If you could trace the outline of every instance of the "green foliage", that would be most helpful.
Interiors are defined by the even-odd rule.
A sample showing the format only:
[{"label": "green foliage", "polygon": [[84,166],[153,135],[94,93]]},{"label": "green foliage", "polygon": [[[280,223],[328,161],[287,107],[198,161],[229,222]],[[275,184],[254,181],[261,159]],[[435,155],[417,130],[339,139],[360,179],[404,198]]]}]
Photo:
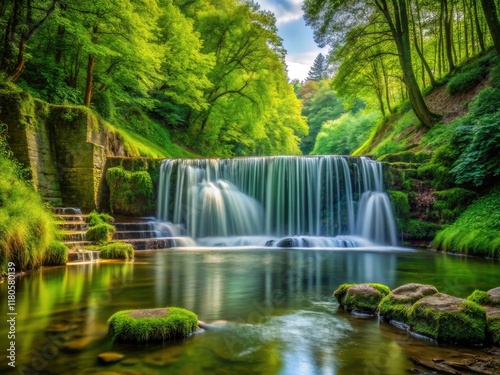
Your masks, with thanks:
[{"label": "green foliage", "polygon": [[168,307],[165,317],[143,317],[135,318],[130,315],[135,311],[131,310],[120,311],[112,315],[108,321],[110,333],[115,341],[139,343],[145,343],[163,341],[176,338],[184,337],[197,330],[198,320],[197,315],[186,309],[175,307]]},{"label": "green foliage", "polygon": [[388,192],[395,215],[399,220],[405,220],[409,218],[409,211],[408,194],[399,191],[392,190]]},{"label": "green foliage", "polygon": [[454,186],[454,179],[451,170],[452,166],[459,154],[458,150],[449,144],[445,144],[436,149],[436,150],[433,154],[431,160],[425,163],[418,168],[418,177],[421,179],[430,181],[433,188],[440,190],[445,190]]},{"label": "green foliage", "polygon": [[453,224],[439,232],[434,239],[433,244],[438,250],[473,255],[491,257],[500,257],[500,213],[498,209],[500,206],[500,188],[495,188],[484,196],[474,201],[457,220]]},{"label": "green foliage", "polygon": [[420,151],[416,152],[410,151],[404,151],[391,154],[385,154],[378,159],[378,161],[382,162],[397,163],[395,162],[416,163],[423,163],[429,160],[432,155],[427,151]]},{"label": "green foliage", "polygon": [[349,155],[355,150],[360,147],[363,141],[369,134],[373,125],[380,119],[380,115],[376,112],[366,113],[359,112],[355,114],[348,113],[341,116],[336,120],[326,122],[322,125],[321,130],[316,139],[316,143],[311,154],[317,155],[330,154]]},{"label": "green foliage", "polygon": [[454,221],[467,207],[477,195],[475,192],[461,188],[456,187],[451,189],[435,192],[437,199],[433,204],[434,216],[442,223],[448,223]]},{"label": "green foliage", "polygon": [[115,231],[115,227],[107,223],[101,223],[94,226],[91,226],[86,233],[86,240],[94,242],[105,243],[110,241]]},{"label": "green foliage", "polygon": [[404,237],[408,240],[431,240],[436,234],[440,228],[438,224],[431,222],[421,220],[417,219],[410,219],[400,222],[401,227]]},{"label": "green foliage", "polygon": [[112,212],[131,215],[139,215],[154,209],[153,185],[152,180],[148,172],[144,171],[137,171],[133,172],[125,170],[121,167],[114,167],[108,169],[106,173],[106,178],[110,191],[110,204]]},{"label": "green foliage", "polygon": [[473,88],[484,78],[485,74],[485,69],[482,67],[476,67],[460,73],[452,77],[449,81],[446,87],[448,94],[453,95],[470,91]]},{"label": "green foliage", "polygon": [[93,227],[104,223],[111,224],[114,222],[114,218],[110,215],[105,213],[98,213],[98,212],[94,210],[89,215],[86,220],[90,227]]},{"label": "green foliage", "polygon": [[46,251],[44,255],[43,264],[45,266],[50,266],[65,265],[68,260],[68,253],[69,249],[65,244],[59,241],[54,241],[49,244]]},{"label": "green foliage", "polygon": [[33,270],[41,266],[48,248],[57,237],[57,228],[54,216],[47,208],[33,188],[19,177],[22,173],[19,164],[10,159],[11,152],[7,147],[4,134],[0,131],[0,169],[1,173],[0,184],[0,273],[4,273],[7,262],[14,262],[17,272]]},{"label": "green foliage", "polygon": [[471,184],[475,186],[489,185],[499,180],[500,172],[500,129],[498,125],[500,122],[500,111],[498,111],[498,101],[500,98],[500,89],[492,88],[488,88],[481,91],[471,105],[471,110],[467,115],[460,119],[454,139],[454,143],[461,152],[455,163],[452,171],[456,178],[457,184]]},{"label": "green foliage", "polygon": [[132,245],[126,243],[120,242],[112,242],[107,244],[96,247],[100,252],[99,258],[104,259],[118,259],[129,260],[134,258],[134,249]]}]

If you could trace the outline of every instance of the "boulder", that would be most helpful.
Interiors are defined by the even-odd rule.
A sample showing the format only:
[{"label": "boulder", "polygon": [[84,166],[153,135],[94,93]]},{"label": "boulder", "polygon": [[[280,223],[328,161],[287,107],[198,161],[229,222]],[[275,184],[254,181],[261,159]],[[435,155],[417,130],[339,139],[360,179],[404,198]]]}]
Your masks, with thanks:
[{"label": "boulder", "polygon": [[390,293],[390,289],[385,285],[373,283],[366,283],[362,284],[342,284],[333,294],[337,299],[340,305],[346,310],[353,313],[370,314],[374,314],[381,300]]},{"label": "boulder", "polygon": [[489,290],[486,292],[478,290],[475,290],[467,299],[481,305],[485,308],[487,319],[487,326],[486,333],[488,342],[492,343],[493,345],[500,346],[500,286]]},{"label": "boulder", "polygon": [[440,293],[422,298],[413,304],[408,313],[408,323],[414,332],[427,336],[440,342],[446,342],[454,344],[473,345],[480,345],[484,343],[486,330],[486,313],[484,308],[476,303],[459,298]]},{"label": "boulder", "polygon": [[392,292],[381,300],[378,309],[378,313],[385,319],[389,321],[394,320],[399,322],[406,323],[408,319],[408,312],[411,306],[417,301],[427,296],[439,293],[435,286],[415,283],[403,285],[391,291]]}]

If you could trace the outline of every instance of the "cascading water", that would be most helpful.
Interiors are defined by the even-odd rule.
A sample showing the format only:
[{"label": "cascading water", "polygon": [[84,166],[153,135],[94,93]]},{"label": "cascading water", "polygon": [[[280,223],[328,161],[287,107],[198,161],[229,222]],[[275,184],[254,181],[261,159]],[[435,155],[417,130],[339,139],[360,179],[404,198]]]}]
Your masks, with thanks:
[{"label": "cascading water", "polygon": [[183,226],[185,234],[195,239],[201,245],[237,245],[304,247],[350,247],[369,246],[373,243],[396,246],[396,231],[390,203],[383,187],[382,165],[369,159],[338,156],[316,156],[312,157],[257,157],[226,159],[169,159],[162,162],[160,174],[157,216],[159,221]]}]

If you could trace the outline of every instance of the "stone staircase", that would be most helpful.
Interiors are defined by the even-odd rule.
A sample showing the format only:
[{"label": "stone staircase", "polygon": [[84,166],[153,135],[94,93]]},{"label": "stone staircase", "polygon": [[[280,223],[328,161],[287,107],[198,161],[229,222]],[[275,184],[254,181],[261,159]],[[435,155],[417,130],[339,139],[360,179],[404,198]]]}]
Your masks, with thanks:
[{"label": "stone staircase", "polygon": [[[186,237],[173,237],[171,231],[167,226],[157,227],[154,218],[135,218],[116,216],[113,224],[116,230],[113,236],[113,241],[122,241],[131,244],[135,250],[149,250],[164,249],[179,246],[187,246],[192,245]],[[79,208],[63,207],[54,207],[53,212],[61,219],[58,224],[62,232],[62,237],[63,241],[69,248],[71,253],[77,253],[86,246],[95,244],[84,239],[89,226],[86,221],[88,215],[82,213]],[[70,260],[74,257],[70,255]]]}]

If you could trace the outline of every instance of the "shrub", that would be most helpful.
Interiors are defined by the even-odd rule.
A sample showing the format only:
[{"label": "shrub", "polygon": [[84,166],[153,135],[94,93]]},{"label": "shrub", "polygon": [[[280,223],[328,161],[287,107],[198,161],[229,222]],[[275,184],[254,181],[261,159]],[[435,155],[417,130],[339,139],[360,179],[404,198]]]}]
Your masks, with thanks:
[{"label": "shrub", "polygon": [[95,225],[89,228],[86,234],[86,241],[92,241],[96,242],[103,243],[110,241],[115,231],[115,227],[107,223],[103,223]]},{"label": "shrub", "polygon": [[198,320],[197,315],[190,311],[179,307],[169,307],[164,309],[136,310],[130,310],[120,311],[112,315],[108,321],[109,331],[113,340],[125,342],[144,343],[163,341],[170,339],[184,337],[197,330],[198,324]]},{"label": "shrub", "polygon": [[111,224],[114,222],[114,218],[111,216],[105,213],[99,213],[95,210],[91,212],[87,218],[87,223],[89,223],[89,226],[92,227],[104,223]]},{"label": "shrub", "polygon": [[121,259],[128,260],[134,258],[134,249],[132,245],[126,243],[120,242],[113,242],[96,248],[100,251],[100,259]]},{"label": "shrub", "polygon": [[448,83],[446,87],[448,94],[453,95],[460,93],[464,93],[469,91],[473,88],[484,78],[485,74],[485,68],[481,66],[477,66],[456,75],[451,78]]},{"label": "shrub", "polygon": [[63,243],[59,241],[53,241],[48,247],[44,255],[43,266],[50,266],[65,265],[68,260],[68,247]]},{"label": "shrub", "polygon": [[406,220],[409,216],[409,211],[408,196],[406,193],[399,191],[389,191],[389,195],[396,217],[401,220]]},{"label": "shrub", "polygon": [[149,212],[154,209],[153,185],[151,177],[147,171],[140,171],[133,172],[125,170],[121,167],[114,167],[107,170],[106,177],[110,190],[110,205],[113,212],[130,215],[140,215]]}]

